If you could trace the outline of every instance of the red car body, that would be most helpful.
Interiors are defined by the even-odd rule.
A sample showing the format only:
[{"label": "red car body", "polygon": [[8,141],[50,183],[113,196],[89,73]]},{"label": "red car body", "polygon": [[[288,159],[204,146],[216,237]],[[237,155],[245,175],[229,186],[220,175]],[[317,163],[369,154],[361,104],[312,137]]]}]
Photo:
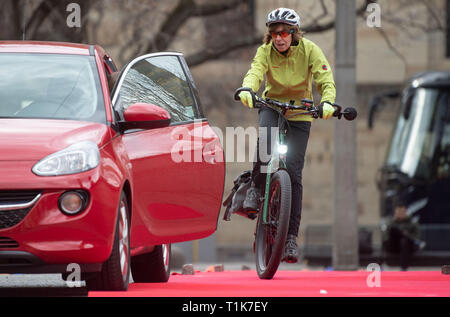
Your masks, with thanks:
[{"label": "red car body", "polygon": [[[0,228],[0,272],[64,272],[68,263],[79,263],[85,271],[99,271],[103,263],[109,259],[113,247],[119,201],[122,193],[126,195],[129,208],[131,257],[150,252],[158,245],[204,238],[212,234],[216,230],[223,190],[225,171],[220,141],[202,114],[199,105],[198,94],[188,69],[181,54],[169,53],[150,54],[130,62],[122,72],[111,95],[108,86],[108,77],[115,71],[113,62],[101,47],[88,45],[44,42],[0,42],[0,63],[3,54],[20,56],[43,55],[47,58],[62,56],[88,56],[97,71],[101,103],[105,118],[104,122],[97,122],[67,118],[46,118],[2,116],[0,111],[0,224],[3,215],[16,213],[1,207],[27,202],[40,194],[21,220],[12,226]],[[119,100],[127,74],[134,66],[146,61],[145,67],[167,67],[161,62],[166,60],[184,71],[185,97],[194,102],[185,113],[191,120],[179,120],[170,124],[151,125],[147,128],[137,125],[135,130],[120,128],[123,122],[160,120],[164,121],[164,111],[157,107],[145,115],[146,104],[140,108],[141,99],[120,119],[113,102]],[[78,173],[54,176],[41,176],[33,172],[33,168],[39,161],[80,141],[90,141],[97,145],[100,155],[99,164],[94,168]],[[70,216],[60,210],[58,201],[62,193],[71,190],[81,190],[88,193],[89,200],[84,211]],[[173,152],[181,144],[183,154],[190,151],[193,158],[200,156],[197,160],[173,160]],[[164,75],[178,84],[179,73]],[[148,76],[160,77],[165,71],[157,71]],[[213,156],[213,161],[206,159],[205,152]],[[178,89],[172,84],[166,89]],[[28,193],[31,198],[20,198]],[[142,99],[148,98],[143,92]],[[131,85],[136,84],[130,79]]]}]

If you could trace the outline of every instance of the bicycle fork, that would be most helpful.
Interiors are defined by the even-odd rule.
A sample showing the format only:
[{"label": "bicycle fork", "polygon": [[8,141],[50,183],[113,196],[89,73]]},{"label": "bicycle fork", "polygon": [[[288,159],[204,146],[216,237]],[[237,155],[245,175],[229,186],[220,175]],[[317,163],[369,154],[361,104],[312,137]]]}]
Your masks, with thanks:
[{"label": "bicycle fork", "polygon": [[285,162],[287,151],[288,150],[287,146],[284,142],[285,137],[283,132],[280,131],[278,134],[278,137],[275,143],[275,147],[272,151],[271,158],[267,166],[265,187],[264,196],[263,215],[262,213],[263,219],[263,224],[269,224],[268,217],[268,205],[270,197],[269,196],[269,192],[272,174],[281,168],[286,169],[286,162]]}]

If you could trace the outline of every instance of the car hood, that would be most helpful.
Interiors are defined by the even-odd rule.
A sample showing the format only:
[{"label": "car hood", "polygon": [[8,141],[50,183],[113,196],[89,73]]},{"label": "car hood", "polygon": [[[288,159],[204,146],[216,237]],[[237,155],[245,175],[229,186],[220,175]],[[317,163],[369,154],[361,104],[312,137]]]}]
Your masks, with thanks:
[{"label": "car hood", "polygon": [[80,141],[90,140],[96,143],[100,147],[110,139],[110,135],[109,128],[104,124],[99,123],[67,120],[18,119],[0,119],[0,161],[21,161],[40,160],[48,155],[63,149],[71,145]]}]

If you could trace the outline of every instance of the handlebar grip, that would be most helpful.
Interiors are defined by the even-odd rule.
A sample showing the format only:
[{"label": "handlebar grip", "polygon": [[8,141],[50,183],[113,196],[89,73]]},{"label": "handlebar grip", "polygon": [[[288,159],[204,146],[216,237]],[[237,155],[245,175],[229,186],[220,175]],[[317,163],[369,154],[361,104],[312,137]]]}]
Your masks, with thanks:
[{"label": "handlebar grip", "polygon": [[333,106],[336,109],[333,115],[333,116],[339,118],[337,119],[341,119],[343,115],[345,119],[349,121],[356,119],[357,115],[357,110],[351,107],[345,108],[343,112],[342,109],[342,107],[338,104],[334,103]]},{"label": "handlebar grip", "polygon": [[251,93],[253,95],[254,95],[254,91],[253,93],[252,89],[246,87],[243,87],[239,88],[235,91],[234,96],[234,100],[239,101],[240,101],[240,99],[239,94],[243,91],[247,91]]},{"label": "handlebar grip", "polygon": [[333,113],[333,117],[338,117],[338,119],[340,119],[342,115],[341,110],[342,112],[342,107],[338,104],[334,103],[331,105],[335,108],[335,112]]},{"label": "handlebar grip", "polygon": [[251,88],[243,87],[241,87],[236,90],[234,94],[234,100],[239,101],[240,101],[240,99],[239,95],[242,91],[246,91],[250,93],[251,94],[254,108],[258,108],[256,106],[256,99],[255,94]]}]

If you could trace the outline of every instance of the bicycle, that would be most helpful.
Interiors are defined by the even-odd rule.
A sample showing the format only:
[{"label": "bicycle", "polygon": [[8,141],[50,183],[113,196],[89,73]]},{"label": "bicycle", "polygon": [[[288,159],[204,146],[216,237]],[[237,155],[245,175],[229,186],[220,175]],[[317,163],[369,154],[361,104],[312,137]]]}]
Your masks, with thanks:
[{"label": "bicycle", "polygon": [[[240,175],[235,181],[235,185],[231,193],[223,204],[227,209],[224,216],[224,220],[230,221],[231,213],[235,213],[253,220],[257,218],[254,247],[257,275],[262,279],[271,279],[275,274],[282,259],[288,230],[291,210],[291,180],[286,167],[286,156],[288,149],[285,140],[289,125],[288,119],[297,115],[310,115],[314,118],[319,118],[321,109],[315,106],[312,100],[306,99],[301,100],[302,105],[294,105],[293,101],[285,103],[267,98],[263,99],[257,96],[251,89],[243,87],[236,90],[234,96],[235,101],[240,100],[239,93],[243,91],[251,92],[254,108],[258,109],[262,107],[270,108],[278,113],[278,135],[268,163],[263,197],[258,211],[248,210],[239,210],[232,212],[230,208],[233,197],[241,188],[246,189],[249,185],[251,174],[247,171]],[[354,120],[357,116],[357,111],[353,108],[346,108],[343,112],[341,105],[333,104],[335,111],[333,115],[339,119],[343,117],[348,120]],[[285,117],[288,110],[304,110],[298,113]]]}]

